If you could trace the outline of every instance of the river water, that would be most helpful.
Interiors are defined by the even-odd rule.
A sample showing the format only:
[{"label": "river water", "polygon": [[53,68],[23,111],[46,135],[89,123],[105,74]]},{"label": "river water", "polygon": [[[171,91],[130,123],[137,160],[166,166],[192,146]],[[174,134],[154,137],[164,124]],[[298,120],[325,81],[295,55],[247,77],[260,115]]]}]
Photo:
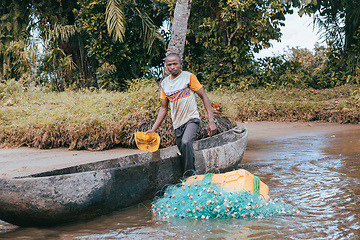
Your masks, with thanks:
[{"label": "river water", "polygon": [[280,216],[261,219],[221,219],[195,220],[172,218],[165,221],[154,219],[149,209],[149,202],[89,221],[50,228],[20,228],[0,221],[0,239],[360,239],[360,128],[350,131],[338,132],[334,135],[327,133],[309,133],[249,142],[244,159],[240,167],[256,175],[269,186],[269,193],[271,198],[280,198],[299,209],[301,215],[291,216]]}]

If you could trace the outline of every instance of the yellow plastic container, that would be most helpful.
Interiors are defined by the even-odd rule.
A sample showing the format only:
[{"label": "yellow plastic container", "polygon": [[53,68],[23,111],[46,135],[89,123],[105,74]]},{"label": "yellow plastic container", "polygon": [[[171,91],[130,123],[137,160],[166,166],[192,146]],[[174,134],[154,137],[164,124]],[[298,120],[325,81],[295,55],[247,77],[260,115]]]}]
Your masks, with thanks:
[{"label": "yellow plastic container", "polygon": [[141,150],[150,152],[154,152],[157,150],[158,150],[160,143],[160,138],[158,134],[154,132],[144,133],[146,132],[136,132],[135,135],[135,140],[137,147]]},{"label": "yellow plastic container", "polygon": [[[248,191],[253,193],[254,187],[254,176],[247,171],[243,169],[237,170],[221,174],[213,174],[211,182],[219,186],[228,192]],[[269,189],[267,185],[260,180],[260,195],[265,201],[270,200],[268,195]],[[194,183],[203,179],[205,175],[194,175],[187,179],[186,183]]]}]

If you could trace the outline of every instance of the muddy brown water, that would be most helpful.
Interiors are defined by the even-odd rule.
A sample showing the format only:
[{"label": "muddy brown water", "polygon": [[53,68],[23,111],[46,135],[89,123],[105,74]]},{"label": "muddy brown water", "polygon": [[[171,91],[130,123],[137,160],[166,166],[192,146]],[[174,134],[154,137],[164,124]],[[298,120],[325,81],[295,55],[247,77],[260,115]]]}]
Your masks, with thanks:
[{"label": "muddy brown water", "polygon": [[50,228],[20,228],[0,221],[0,239],[360,239],[360,128],[339,132],[334,135],[330,133],[306,133],[249,142],[244,159],[240,167],[245,169],[256,175],[269,186],[271,198],[281,198],[301,211],[300,215],[271,217],[259,220],[251,219],[222,219],[196,220],[172,218],[166,221],[154,219],[149,210],[150,203],[148,202],[89,221]]}]

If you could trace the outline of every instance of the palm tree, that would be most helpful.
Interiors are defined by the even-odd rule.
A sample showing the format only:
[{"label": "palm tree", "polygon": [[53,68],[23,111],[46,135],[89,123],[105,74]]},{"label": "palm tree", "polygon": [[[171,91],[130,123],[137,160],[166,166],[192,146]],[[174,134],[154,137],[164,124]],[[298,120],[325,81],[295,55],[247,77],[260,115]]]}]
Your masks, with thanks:
[{"label": "palm tree", "polygon": [[[186,39],[187,25],[190,14],[192,0],[178,0],[175,5],[174,16],[172,24],[171,38],[170,39],[166,55],[172,53],[176,53],[180,56],[181,60],[183,56]],[[170,74],[169,73],[164,63],[163,71],[163,75],[161,81]]]},{"label": "palm tree", "polygon": [[163,40],[160,34],[157,30],[148,14],[140,11],[138,7],[136,7],[136,1],[108,0],[106,8],[106,19],[108,32],[112,36],[115,41],[123,42],[125,37],[126,21],[123,7],[127,7],[132,10],[134,14],[138,16],[141,20],[143,29],[142,36],[144,40],[144,44],[149,52],[156,38],[157,39]]},{"label": "palm tree", "polygon": [[173,18],[171,37],[168,47],[167,52],[167,54],[171,53],[175,53],[179,54],[182,59],[186,39],[187,25],[190,14],[192,0],[178,0],[175,7],[174,14],[174,20]]},{"label": "palm tree", "polygon": [[[108,0],[106,11],[106,18],[108,30],[109,34],[113,36],[114,40],[122,42],[124,38],[125,28],[125,18],[123,10],[124,5],[128,7],[141,18],[143,23],[144,41],[149,51],[156,37],[157,38],[161,39],[160,34],[156,30],[152,23],[151,19],[148,15],[143,13],[134,5],[135,1],[131,4],[124,2],[120,0]],[[175,5],[174,16],[172,26],[171,38],[168,45],[167,54],[172,53],[177,53],[182,59],[186,39],[187,25],[188,19],[190,15],[191,6],[192,0],[178,0]],[[164,77],[168,75],[166,68],[164,67]]]}]

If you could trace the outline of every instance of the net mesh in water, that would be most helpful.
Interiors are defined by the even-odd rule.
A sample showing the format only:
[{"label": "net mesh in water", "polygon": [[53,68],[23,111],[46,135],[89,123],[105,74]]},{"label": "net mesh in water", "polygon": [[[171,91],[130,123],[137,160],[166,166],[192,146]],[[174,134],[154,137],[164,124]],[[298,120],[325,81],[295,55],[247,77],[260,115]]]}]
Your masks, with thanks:
[{"label": "net mesh in water", "polygon": [[183,181],[178,184],[169,186],[165,190],[163,196],[155,198],[152,204],[152,210],[153,214],[160,218],[165,219],[172,217],[208,219],[211,218],[262,218],[277,215],[286,215],[299,214],[298,210],[282,200],[275,199],[265,200],[259,195],[259,187],[254,180],[254,193],[245,191],[230,192],[219,186],[211,182],[212,174],[208,174],[201,180],[189,182]]}]

